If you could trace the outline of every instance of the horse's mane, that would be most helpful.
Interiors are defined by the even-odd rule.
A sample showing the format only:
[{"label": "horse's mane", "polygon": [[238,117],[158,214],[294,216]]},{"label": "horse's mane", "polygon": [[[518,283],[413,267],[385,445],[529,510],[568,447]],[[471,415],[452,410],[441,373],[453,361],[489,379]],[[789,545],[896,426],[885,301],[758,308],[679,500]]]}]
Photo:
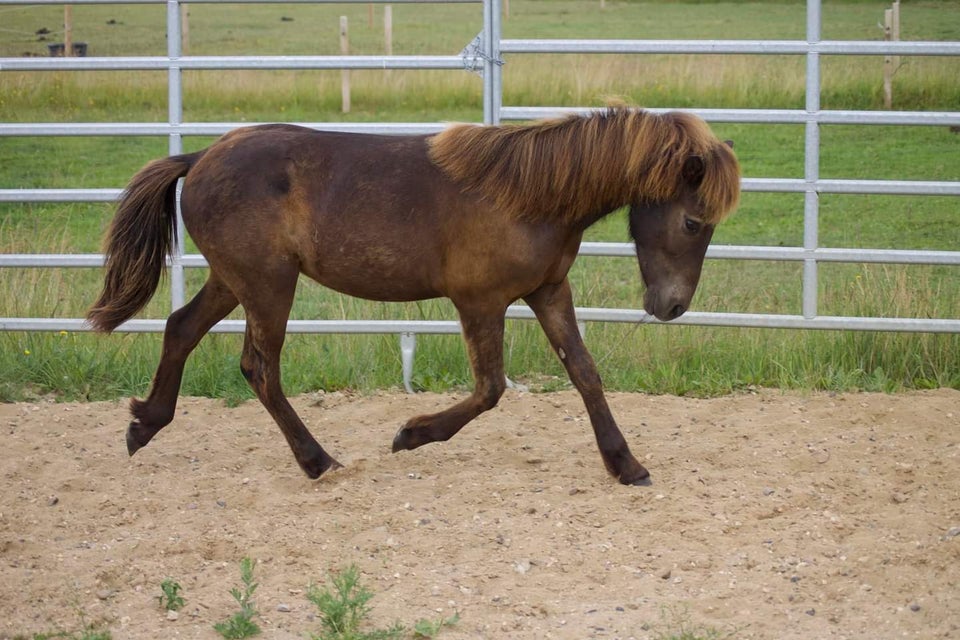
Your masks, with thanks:
[{"label": "horse's mane", "polygon": [[484,126],[454,125],[431,138],[430,154],[433,161],[454,181],[494,202],[497,207],[519,218],[562,218],[571,221],[603,215],[620,206],[631,203],[669,201],[681,195],[683,167],[688,157],[699,156],[706,172],[697,192],[707,223],[716,224],[734,210],[739,200],[739,165],[730,147],[719,140],[699,117],[678,111],[659,115],[638,109],[612,108],[581,116],[576,115],[525,125]]}]

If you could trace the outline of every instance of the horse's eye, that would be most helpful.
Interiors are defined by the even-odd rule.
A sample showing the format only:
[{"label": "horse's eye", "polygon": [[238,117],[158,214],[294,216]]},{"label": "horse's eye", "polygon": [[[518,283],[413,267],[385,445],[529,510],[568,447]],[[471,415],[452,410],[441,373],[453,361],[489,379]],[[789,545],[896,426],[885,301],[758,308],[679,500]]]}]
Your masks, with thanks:
[{"label": "horse's eye", "polygon": [[686,231],[691,234],[695,234],[699,232],[702,226],[701,222],[691,218],[686,218],[684,223]]}]

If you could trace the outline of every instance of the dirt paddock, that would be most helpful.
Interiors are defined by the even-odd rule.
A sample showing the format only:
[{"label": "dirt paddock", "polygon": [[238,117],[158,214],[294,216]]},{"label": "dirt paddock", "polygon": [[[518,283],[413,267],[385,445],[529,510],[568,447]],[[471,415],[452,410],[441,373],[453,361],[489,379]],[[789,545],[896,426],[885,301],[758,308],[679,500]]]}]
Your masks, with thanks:
[{"label": "dirt paddock", "polygon": [[[374,593],[372,620],[378,626],[460,615],[439,638],[647,638],[675,628],[678,620],[733,632],[736,638],[960,638],[960,391],[940,390],[905,394],[784,394],[772,390],[708,400],[611,393],[610,403],[634,451],[654,475],[651,487],[620,487],[604,472],[581,401],[572,391],[539,395],[509,390],[500,405],[449,442],[398,454],[388,453],[394,432],[407,417],[446,406],[454,395],[381,393],[366,397],[338,393],[301,396],[292,401],[320,442],[347,467],[311,482],[299,471],[275,424],[255,401],[232,409],[213,399],[182,399],[175,422],[131,459],[124,444],[125,403],[0,405],[2,496],[0,500],[0,639],[80,627],[79,615],[110,630],[115,639],[219,638],[211,626],[238,610],[228,591],[239,584],[239,561],[246,555],[256,560],[257,604],[264,638],[306,638],[320,628],[305,588],[325,581],[329,572],[355,563]],[[167,577],[181,583],[186,606],[174,620],[159,607],[160,583]]]}]

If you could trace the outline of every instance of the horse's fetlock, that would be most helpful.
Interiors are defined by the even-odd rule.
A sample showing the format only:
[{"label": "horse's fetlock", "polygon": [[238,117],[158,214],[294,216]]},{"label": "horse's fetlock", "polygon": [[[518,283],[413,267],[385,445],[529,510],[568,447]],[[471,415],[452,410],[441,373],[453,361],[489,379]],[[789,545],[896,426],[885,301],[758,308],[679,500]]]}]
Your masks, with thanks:
[{"label": "horse's fetlock", "polygon": [[158,409],[156,406],[150,403],[136,399],[131,399],[130,412],[132,416],[137,422],[155,428],[161,428],[172,422],[175,414],[175,407],[162,407]]}]

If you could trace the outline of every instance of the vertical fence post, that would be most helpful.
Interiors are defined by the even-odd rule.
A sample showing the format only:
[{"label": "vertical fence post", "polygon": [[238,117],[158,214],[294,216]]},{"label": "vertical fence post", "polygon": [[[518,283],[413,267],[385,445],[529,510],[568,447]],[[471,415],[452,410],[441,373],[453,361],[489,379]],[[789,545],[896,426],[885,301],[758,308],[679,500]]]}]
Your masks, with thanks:
[{"label": "vertical fence post", "polygon": [[502,17],[500,4],[502,0],[491,0],[492,6],[491,10],[492,28],[490,57],[492,58],[491,71],[493,79],[492,84],[493,102],[492,107],[494,124],[500,124],[500,113],[502,105],[502,62],[500,52],[500,43],[502,35]]},{"label": "vertical fence post", "polygon": [[[806,106],[804,179],[806,184],[804,195],[804,250],[811,253],[818,248],[819,205],[816,183],[819,177],[820,130],[817,119],[820,108],[820,70],[819,51],[808,50],[806,54]],[[803,276],[802,311],[804,317],[809,319],[817,316],[818,298],[818,269],[816,259],[810,255],[804,259]],[[812,46],[821,40],[821,0],[807,0],[807,43]]]},{"label": "vertical fence post", "polygon": [[[892,108],[892,88],[893,66],[893,57],[887,54],[884,58],[883,91],[884,107],[888,110]],[[892,41],[893,22],[892,9],[886,9],[884,12],[884,41]]]},{"label": "vertical fence post", "polygon": [[[893,41],[898,42],[900,41],[900,0],[895,0],[892,4],[892,33]],[[896,54],[893,58],[893,62],[894,70],[898,69],[900,64],[900,57]]]},{"label": "vertical fence post", "polygon": [[185,2],[180,5],[181,31],[181,50],[184,55],[189,55],[189,45],[190,41],[189,32],[189,5]]},{"label": "vertical fence post", "polygon": [[[168,122],[173,128],[182,124],[182,71],[178,63],[182,53],[181,44],[180,0],[168,0],[167,5],[168,92]],[[182,179],[177,186],[176,208],[177,242],[171,255],[170,277],[171,281],[171,305],[173,310],[183,307],[185,300],[184,268],[181,260],[184,253],[184,238],[185,234],[180,209],[180,191],[182,184]],[[169,133],[168,148],[170,156],[183,153],[182,137],[179,131]]]},{"label": "vertical fence post", "polygon": [[392,55],[393,27],[392,29],[392,5],[384,5],[384,47],[385,55],[389,56]]},{"label": "vertical fence post", "polygon": [[[884,15],[884,40],[896,42],[900,41],[900,4],[899,0],[895,0],[892,4],[890,9],[885,10]],[[884,81],[883,85],[884,105],[886,109],[892,109],[892,83],[893,77],[900,65],[900,58],[896,55],[888,55],[884,57]]]},{"label": "vertical fence post", "polygon": [[407,393],[415,393],[412,384],[412,379],[414,367],[414,361],[416,345],[416,334],[412,332],[403,332],[400,336],[400,341],[403,384]]},{"label": "vertical fence post", "polygon": [[[350,73],[349,69],[341,69],[341,76],[342,113],[349,113],[351,109]],[[340,48],[341,54],[345,56],[349,54],[348,27],[348,20],[347,16],[341,16],[339,25],[340,33]]]},{"label": "vertical fence post", "polygon": [[500,124],[500,109],[502,102],[502,78],[500,64],[501,14],[500,0],[484,0],[483,7],[483,40],[482,45],[485,56],[483,65],[484,119],[484,124]]},{"label": "vertical fence post", "polygon": [[69,57],[73,55],[73,33],[72,35],[73,21],[72,17],[73,11],[73,6],[68,4],[64,6],[64,47],[63,54],[65,57]]}]

